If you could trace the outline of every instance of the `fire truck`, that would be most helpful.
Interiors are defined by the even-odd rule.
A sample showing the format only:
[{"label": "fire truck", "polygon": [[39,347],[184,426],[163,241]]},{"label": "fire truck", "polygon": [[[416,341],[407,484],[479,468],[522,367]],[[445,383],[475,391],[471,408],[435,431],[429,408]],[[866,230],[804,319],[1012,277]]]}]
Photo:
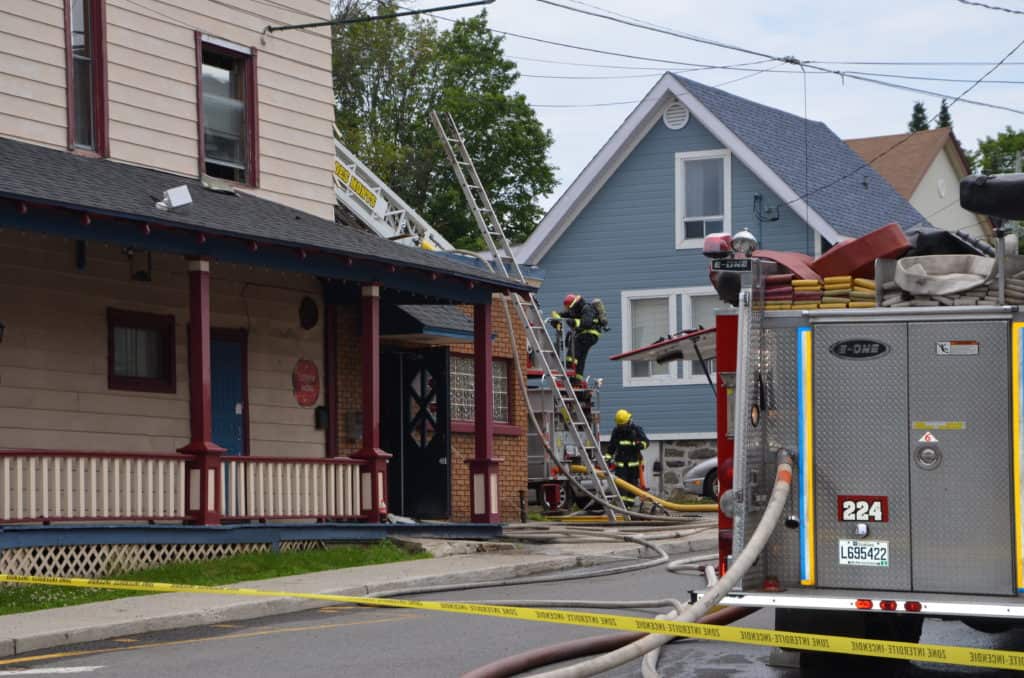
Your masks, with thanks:
[{"label": "fire truck", "polygon": [[[777,455],[781,450],[794,459],[792,487],[780,520],[755,563],[720,603],[727,605],[774,608],[777,629],[917,642],[924,617],[959,620],[978,630],[998,632],[1024,622],[1024,518],[1022,430],[1024,426],[1024,257],[1003,253],[1004,229],[996,224],[997,248],[984,281],[957,297],[934,295],[950,304],[901,290],[921,263],[882,258],[874,262],[875,304],[825,304],[779,310],[766,291],[781,265],[758,257],[746,234],[734,236],[732,249],[711,243],[713,273],[732,280],[735,306],[718,312],[715,332],[720,507],[719,511],[720,575],[746,546],[771,497]],[[1024,217],[1024,174],[966,178],[960,198],[965,209],[1009,219]],[[648,348],[643,358],[677,359],[692,336]]]}]

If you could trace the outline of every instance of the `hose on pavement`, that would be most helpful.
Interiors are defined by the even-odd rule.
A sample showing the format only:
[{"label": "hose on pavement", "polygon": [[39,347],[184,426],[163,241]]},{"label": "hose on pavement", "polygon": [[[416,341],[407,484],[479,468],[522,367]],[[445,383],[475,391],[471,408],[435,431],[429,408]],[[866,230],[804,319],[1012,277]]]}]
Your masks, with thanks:
[{"label": "hose on pavement", "polygon": [[[630,492],[635,495],[653,502],[667,509],[682,512],[718,512],[718,504],[680,504],[668,501],[651,494],[645,490],[639,488],[621,478],[616,476],[614,479],[617,486]],[[573,472],[587,472],[586,466],[574,465],[570,467]],[[597,471],[598,476],[604,476],[603,471]]]},{"label": "hose on pavement", "polygon": [[[685,612],[674,619],[683,622],[691,622],[703,616],[725,596],[742,578],[760,555],[781,517],[790,489],[792,478],[793,460],[788,451],[780,450],[774,486],[763,516],[746,545],[723,576],[695,603],[687,607]],[[620,666],[670,642],[676,636],[659,634],[651,634],[611,652],[570,666],[538,674],[538,678],[582,678],[596,675]]]}]

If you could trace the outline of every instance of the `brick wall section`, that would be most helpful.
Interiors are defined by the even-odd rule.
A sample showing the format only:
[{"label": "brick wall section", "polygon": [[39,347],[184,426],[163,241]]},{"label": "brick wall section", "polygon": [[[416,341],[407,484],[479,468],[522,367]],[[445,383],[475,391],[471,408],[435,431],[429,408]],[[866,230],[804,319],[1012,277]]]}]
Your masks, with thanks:
[{"label": "brick wall section", "polygon": [[[351,455],[360,449],[361,438],[351,426],[354,417],[358,419],[362,409],[360,333],[360,311],[357,304],[338,306],[338,407],[339,455]],[[510,405],[511,423],[520,430],[516,435],[495,435],[493,456],[503,460],[499,467],[499,510],[503,522],[514,522],[519,520],[519,494],[527,491],[527,438],[528,416],[514,364],[510,362]],[[451,520],[468,521],[471,517],[470,474],[467,462],[475,455],[475,433],[456,433],[452,435],[451,482]],[[492,326],[494,335],[493,356],[512,360],[512,344],[502,302],[496,296],[492,308]],[[525,365],[526,357],[525,335],[513,307],[509,304],[519,346],[520,361]],[[451,348],[452,355],[473,356],[473,344],[459,344]],[[471,318],[472,306],[462,306],[462,310]]]},{"label": "brick wall section", "polygon": [[[510,413],[511,424],[520,430],[516,435],[495,435],[493,443],[493,456],[502,460],[499,466],[499,509],[502,522],[518,522],[520,513],[520,492],[527,492],[527,446],[528,414],[514,363],[509,364]],[[452,520],[469,520],[471,516],[470,477],[467,461],[475,455],[475,435],[471,433],[455,433],[452,442]],[[496,296],[492,304],[493,358],[513,359],[513,349],[502,301]],[[526,364],[526,344],[524,331],[511,302],[509,308],[517,339],[521,364]],[[452,355],[473,356],[472,345],[463,344],[451,348]],[[472,307],[466,306],[462,308],[471,318]]]},{"label": "brick wall section", "polygon": [[358,304],[338,306],[337,321],[338,353],[337,357],[338,381],[337,415],[338,419],[338,453],[342,456],[350,456],[361,448],[361,430],[357,430],[352,424],[356,421],[361,421],[362,403],[362,382],[361,378],[362,360],[360,344],[360,331],[361,313]]}]

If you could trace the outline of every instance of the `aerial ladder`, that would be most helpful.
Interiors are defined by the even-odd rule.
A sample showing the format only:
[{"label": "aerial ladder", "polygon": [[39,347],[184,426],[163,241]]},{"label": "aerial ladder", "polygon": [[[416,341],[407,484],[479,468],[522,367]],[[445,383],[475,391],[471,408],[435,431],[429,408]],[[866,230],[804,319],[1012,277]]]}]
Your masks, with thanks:
[{"label": "aerial ladder", "polygon": [[[589,421],[559,354],[547,330],[545,319],[534,295],[511,295],[513,304],[524,327],[534,363],[551,386],[555,399],[555,407],[567,425],[570,441],[581,452],[580,457],[593,481],[594,493],[606,502],[606,510],[610,519],[615,519],[613,507],[625,510],[625,505],[602,453],[599,439]],[[431,120],[443,144],[446,154],[485,242],[491,254],[494,270],[510,281],[526,285],[527,280],[517,261],[487,192],[477,172],[461,132],[450,114],[431,111]]]},{"label": "aerial ladder", "polygon": [[339,204],[353,214],[366,227],[381,237],[408,245],[430,250],[452,251],[454,247],[344,145],[340,140],[340,132],[335,125],[335,163],[334,180],[336,199]]}]

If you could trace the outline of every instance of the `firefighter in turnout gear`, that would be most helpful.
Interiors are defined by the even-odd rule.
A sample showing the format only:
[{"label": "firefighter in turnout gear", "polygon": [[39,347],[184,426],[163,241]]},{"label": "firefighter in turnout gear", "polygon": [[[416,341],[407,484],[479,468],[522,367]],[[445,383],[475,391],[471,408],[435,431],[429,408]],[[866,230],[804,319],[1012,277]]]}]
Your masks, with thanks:
[{"label": "firefighter in turnout gear", "polygon": [[[633,422],[631,413],[623,408],[615,413],[615,421],[616,425],[611,434],[608,451],[613,456],[615,467],[615,474],[620,478],[641,489],[647,490],[643,472],[643,460],[642,453],[649,445],[649,440],[642,428]],[[635,501],[635,497],[627,497],[622,498],[628,503]]]},{"label": "firefighter in turnout gear", "polygon": [[569,294],[564,298],[562,313],[553,312],[552,317],[566,322],[570,333],[567,339],[566,368],[575,370],[577,384],[585,379],[585,367],[587,354],[593,345],[597,343],[601,331],[607,329],[605,315],[601,312],[604,306],[586,301],[580,294]]}]

